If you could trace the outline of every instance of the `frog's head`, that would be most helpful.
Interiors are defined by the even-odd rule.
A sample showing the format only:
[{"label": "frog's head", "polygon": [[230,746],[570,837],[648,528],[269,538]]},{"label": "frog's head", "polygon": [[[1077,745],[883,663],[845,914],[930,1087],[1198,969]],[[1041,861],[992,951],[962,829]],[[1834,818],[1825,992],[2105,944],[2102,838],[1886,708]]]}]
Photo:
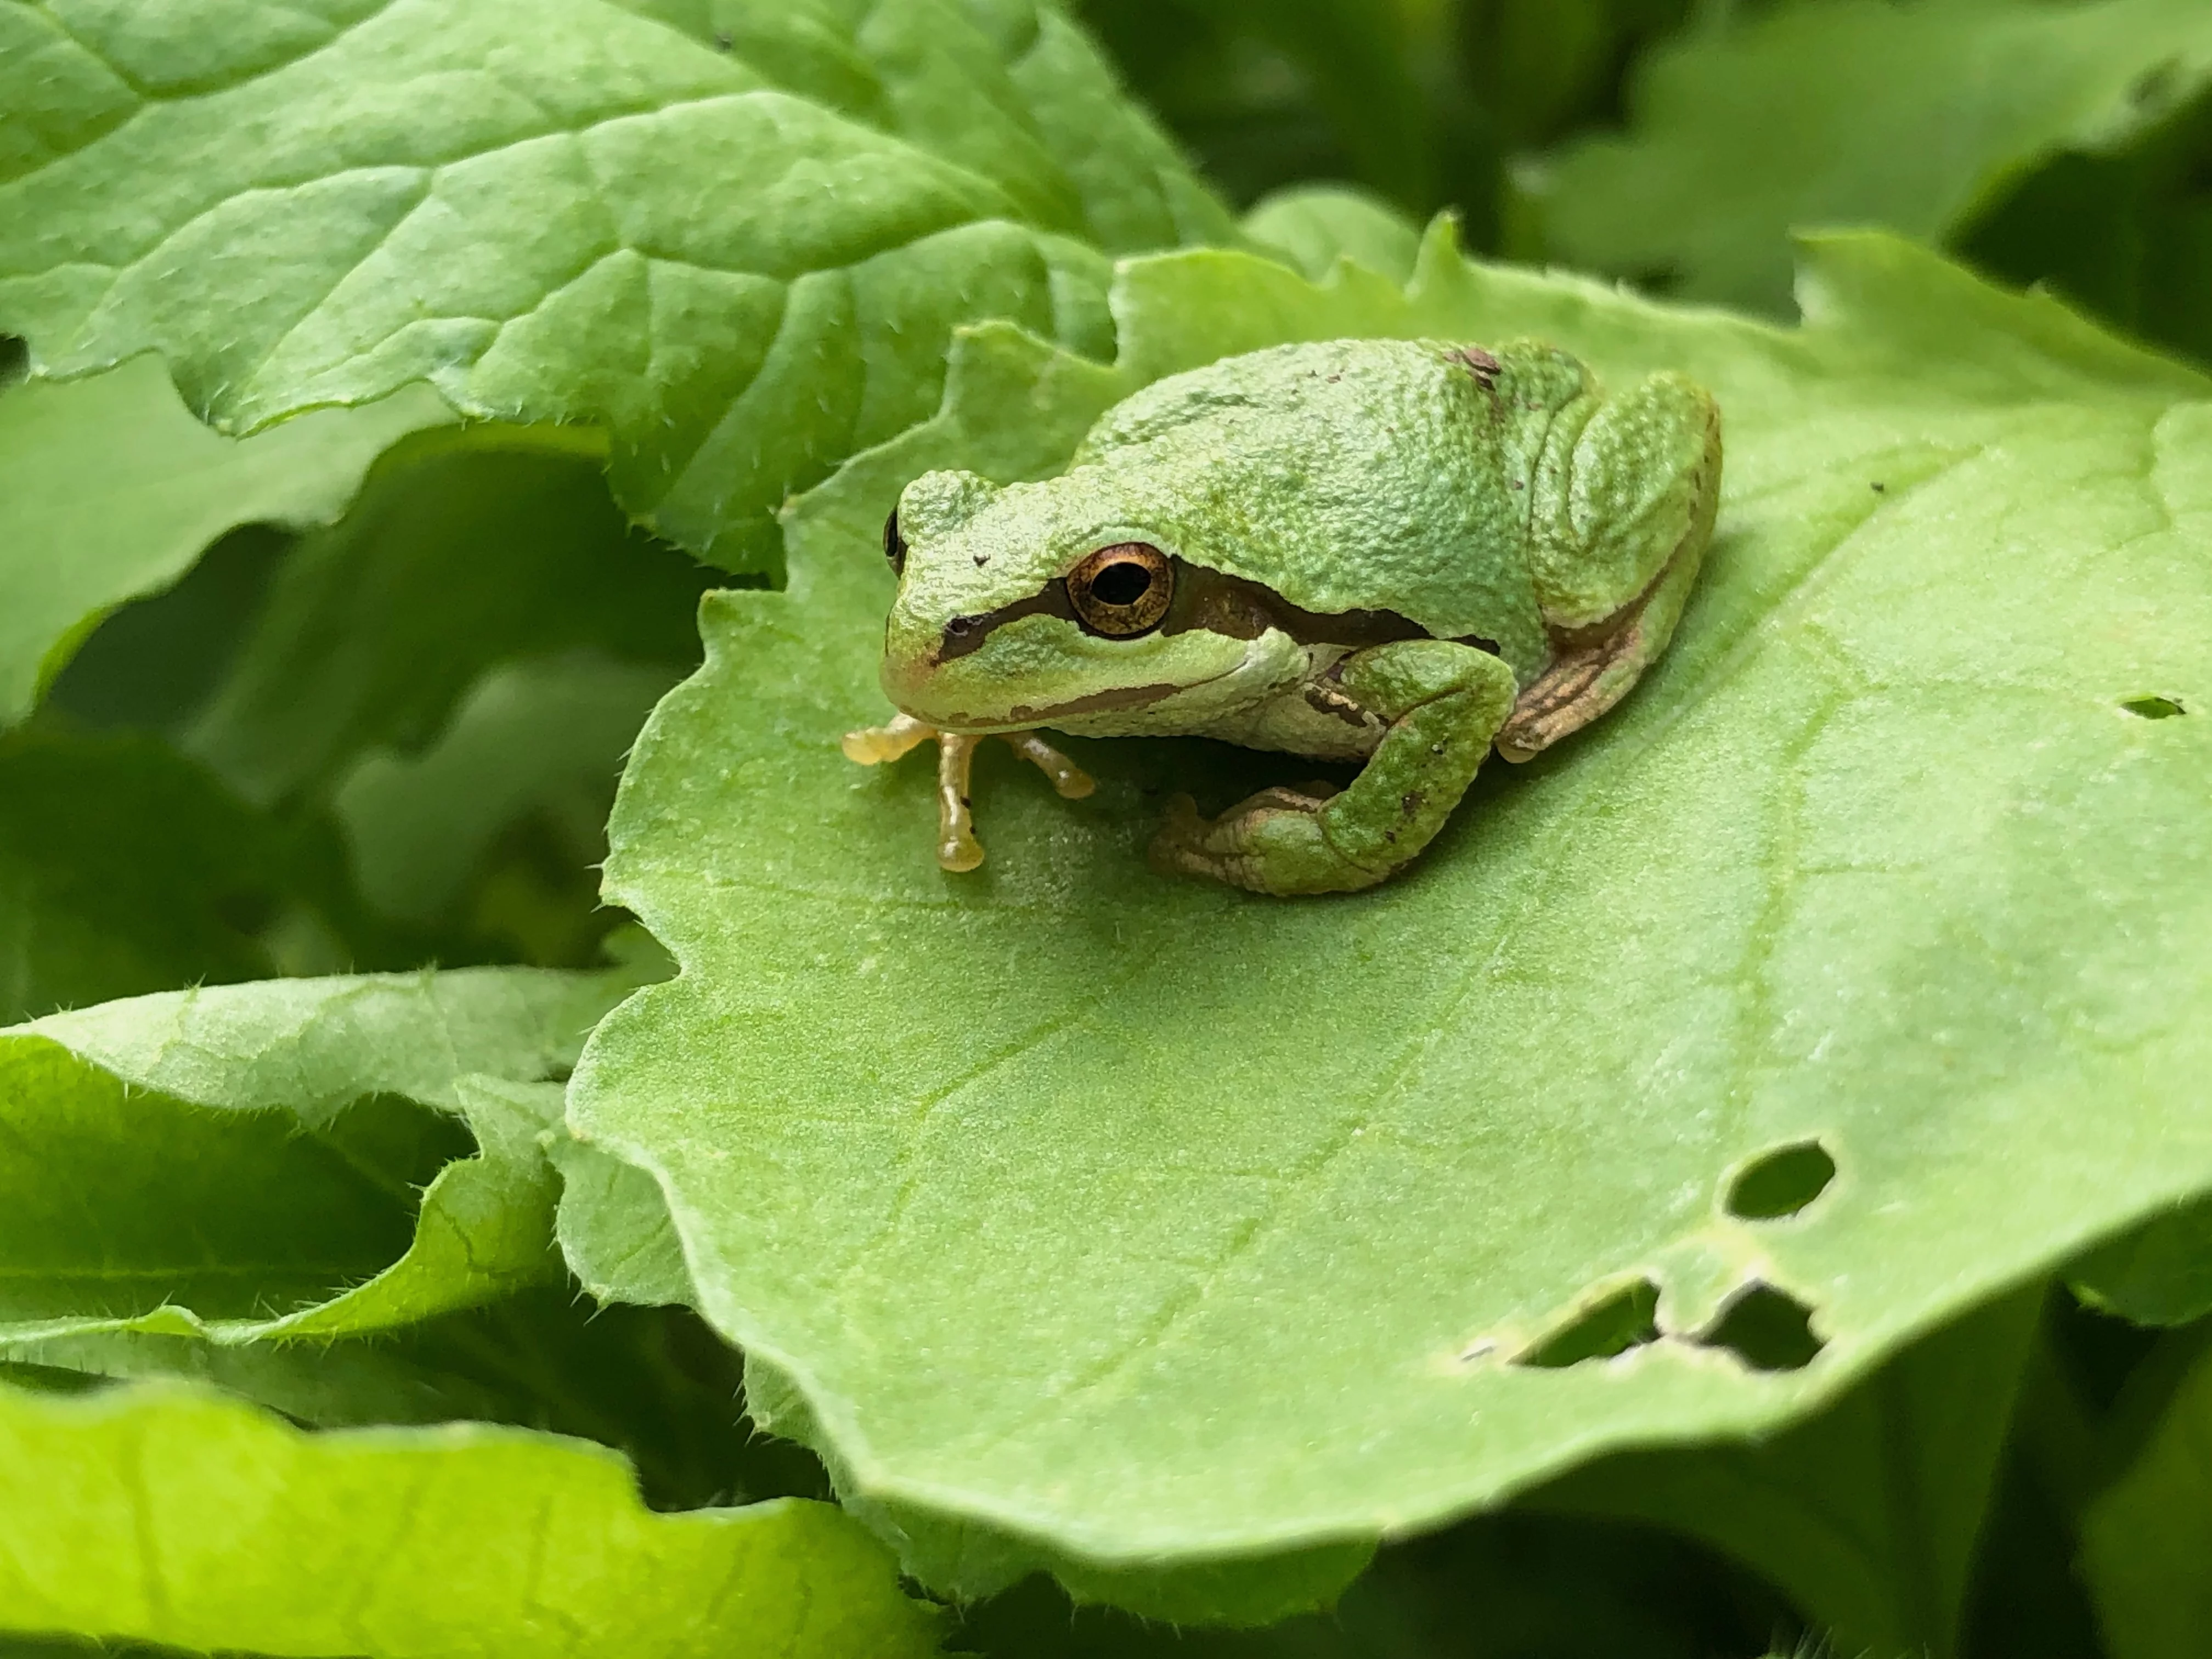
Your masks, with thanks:
[{"label": "frog's head", "polygon": [[885,693],[904,712],[939,728],[981,732],[1047,725],[1078,731],[1125,732],[1183,729],[1164,712],[1155,723],[1146,713],[1176,694],[1227,679],[1248,662],[1250,641],[1209,627],[1176,593],[1188,571],[1170,533],[1127,517],[1133,507],[1086,467],[1045,483],[999,487],[969,472],[933,471],[908,485],[885,527],[884,550],[900,583],[889,617],[881,672]]}]

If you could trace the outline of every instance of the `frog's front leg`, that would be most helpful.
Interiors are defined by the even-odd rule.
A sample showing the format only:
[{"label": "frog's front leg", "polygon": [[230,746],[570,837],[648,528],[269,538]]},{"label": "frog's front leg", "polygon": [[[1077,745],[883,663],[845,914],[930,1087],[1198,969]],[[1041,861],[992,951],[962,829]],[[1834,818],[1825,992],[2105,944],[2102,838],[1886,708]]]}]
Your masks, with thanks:
[{"label": "frog's front leg", "polygon": [[[938,793],[940,823],[937,854],[940,867],[958,874],[976,869],[985,860],[984,849],[975,834],[970,797],[970,779],[974,754],[986,738],[983,735],[945,731],[901,712],[883,726],[858,729],[845,735],[840,744],[848,758],[864,766],[893,762],[933,738],[939,744]],[[1096,787],[1091,777],[1032,731],[997,733],[1009,746],[1045,774],[1062,798],[1075,799],[1089,796]]]},{"label": "frog's front leg", "polygon": [[1393,642],[1355,653],[1335,665],[1327,689],[1387,723],[1382,739],[1351,786],[1333,795],[1277,788],[1261,792],[1210,823],[1200,818],[1187,799],[1177,802],[1152,846],[1152,862],[1162,871],[1203,876],[1260,892],[1285,895],[1355,890],[1380,882],[1424,849],[1456,806],[1513,707],[1517,683],[1510,667],[1491,653],[1442,640]]}]

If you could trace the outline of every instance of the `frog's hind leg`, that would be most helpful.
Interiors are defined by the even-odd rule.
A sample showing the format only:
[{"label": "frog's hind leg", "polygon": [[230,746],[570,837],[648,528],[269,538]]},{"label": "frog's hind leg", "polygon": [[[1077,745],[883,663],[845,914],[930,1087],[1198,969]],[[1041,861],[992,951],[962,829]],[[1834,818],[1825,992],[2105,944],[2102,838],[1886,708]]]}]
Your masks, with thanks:
[{"label": "frog's hind leg", "polygon": [[1603,714],[1629,690],[1668,645],[1693,585],[1713,527],[1720,488],[1721,448],[1718,409],[1708,393],[1681,376],[1662,373],[1648,378],[1622,398],[1605,402],[1574,436],[1571,450],[1547,453],[1538,465],[1531,527],[1532,575],[1554,648],[1551,665],[1522,689],[1496,744],[1504,759],[1522,762]]},{"label": "frog's hind leg", "polygon": [[1508,762],[1522,763],[1605,714],[1628,692],[1668,644],[1699,570],[1702,541],[1663,568],[1656,582],[1623,613],[1591,629],[1555,633],[1555,655],[1550,665],[1520,691],[1511,714],[1496,738],[1497,752]]},{"label": "frog's hind leg", "polygon": [[1322,786],[1264,790],[1212,821],[1201,819],[1187,797],[1177,799],[1152,846],[1152,862],[1161,871],[1208,878],[1259,892],[1282,895],[1348,891],[1375,885],[1419,853],[1445,822],[1474,778],[1514,699],[1512,670],[1494,655],[1449,641],[1395,641],[1357,652],[1336,665],[1334,690],[1387,724],[1381,741],[1350,787],[1332,794]]}]

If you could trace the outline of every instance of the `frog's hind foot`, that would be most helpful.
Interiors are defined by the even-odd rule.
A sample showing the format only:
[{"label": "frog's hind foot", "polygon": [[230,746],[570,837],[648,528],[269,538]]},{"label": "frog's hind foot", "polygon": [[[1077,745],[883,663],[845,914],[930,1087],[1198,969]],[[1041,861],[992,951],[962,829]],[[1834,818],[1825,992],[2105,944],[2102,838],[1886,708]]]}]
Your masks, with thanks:
[{"label": "frog's hind foot", "polygon": [[1588,644],[1560,650],[1549,666],[1518,694],[1510,716],[1494,740],[1497,752],[1508,762],[1522,763],[1603,714],[1632,688],[1650,653],[1638,650],[1638,627],[1634,621]]},{"label": "frog's hind foot", "polygon": [[1624,610],[1590,628],[1555,635],[1555,654],[1551,665],[1517,693],[1512,711],[1493,741],[1498,753],[1508,762],[1522,763],[1604,714],[1633,688],[1646,668],[1665,650],[1697,576],[1704,549],[1702,536],[1686,543],[1651,585]]},{"label": "frog's hind foot", "polygon": [[1259,792],[1212,821],[1200,817],[1190,796],[1177,796],[1170,803],[1167,818],[1150,846],[1150,864],[1158,872],[1209,878],[1253,891],[1278,896],[1354,890],[1375,884],[1389,872],[1354,864],[1331,845],[1322,830],[1320,811],[1338,792],[1329,784],[1317,782],[1298,788],[1275,787]]}]

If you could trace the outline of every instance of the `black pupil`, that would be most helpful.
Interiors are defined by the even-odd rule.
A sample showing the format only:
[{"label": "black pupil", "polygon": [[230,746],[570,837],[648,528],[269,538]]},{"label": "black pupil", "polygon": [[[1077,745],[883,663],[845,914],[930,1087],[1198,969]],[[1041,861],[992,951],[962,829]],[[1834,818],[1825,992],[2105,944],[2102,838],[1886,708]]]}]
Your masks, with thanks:
[{"label": "black pupil", "polygon": [[1152,583],[1152,572],[1146,566],[1131,560],[1111,563],[1097,573],[1091,586],[1093,597],[1105,605],[1120,607],[1132,606],[1143,598]]},{"label": "black pupil", "polygon": [[884,552],[895,572],[902,574],[907,549],[899,529],[897,513],[895,509],[887,519],[884,530]]}]

